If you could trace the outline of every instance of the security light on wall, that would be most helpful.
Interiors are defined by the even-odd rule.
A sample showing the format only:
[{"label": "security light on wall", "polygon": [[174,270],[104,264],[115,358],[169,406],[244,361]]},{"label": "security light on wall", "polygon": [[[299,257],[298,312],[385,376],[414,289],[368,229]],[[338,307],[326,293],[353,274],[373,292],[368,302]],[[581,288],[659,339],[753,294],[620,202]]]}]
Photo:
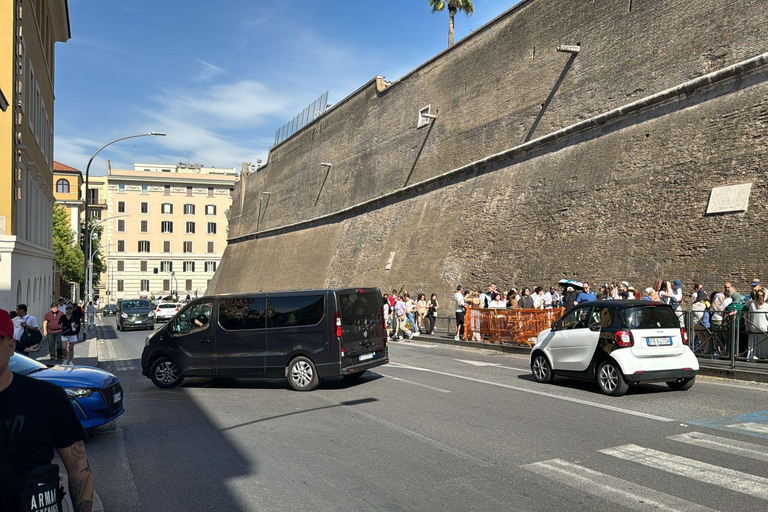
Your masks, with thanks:
[{"label": "security light on wall", "polygon": [[437,110],[433,113],[431,110],[431,105],[427,105],[429,106],[423,108],[419,110],[418,115],[417,128],[419,128],[428,124],[429,124],[430,120],[434,120],[437,119]]},{"label": "security light on wall", "polygon": [[557,48],[557,52],[567,53],[574,54],[578,54],[580,51],[580,43],[579,43],[575,45],[559,45]]}]

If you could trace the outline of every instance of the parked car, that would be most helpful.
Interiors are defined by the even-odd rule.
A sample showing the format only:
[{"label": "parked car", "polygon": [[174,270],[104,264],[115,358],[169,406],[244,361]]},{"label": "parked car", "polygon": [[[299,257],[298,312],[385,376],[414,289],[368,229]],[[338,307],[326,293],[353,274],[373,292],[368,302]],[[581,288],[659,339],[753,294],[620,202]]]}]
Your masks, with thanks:
[{"label": "parked car", "polygon": [[102,315],[105,316],[111,316],[109,315],[115,316],[117,311],[117,305],[113,304],[108,304],[103,307],[102,311]]},{"label": "parked car", "polygon": [[534,378],[540,382],[550,382],[557,376],[597,381],[602,393],[615,396],[623,395],[630,385],[649,382],[665,382],[672,390],[686,390],[692,387],[699,368],[698,361],[690,348],[686,332],[681,326],[675,311],[667,304],[636,300],[594,301],[582,303],[567,310],[562,318],[554,322],[551,328],[540,333],[531,353],[530,362]]},{"label": "parked car", "polygon": [[180,309],[182,305],[175,303],[158,303],[155,308],[155,320],[158,321],[164,320],[165,321],[170,320]]},{"label": "parked car", "polygon": [[112,421],[124,412],[124,400],[123,391],[118,379],[115,375],[100,369],[86,366],[48,366],[28,357],[18,353],[11,355],[9,366],[11,371],[23,375],[55,384],[63,388],[71,400],[79,420],[84,428],[90,429],[103,425]]},{"label": "parked car", "polygon": [[145,299],[124,299],[118,303],[118,308],[116,316],[116,325],[118,330],[143,329],[154,329],[155,312],[151,305],[150,301]]},{"label": "parked car", "polygon": [[188,376],[268,377],[287,378],[294,390],[305,391],[315,389],[323,377],[342,376],[355,379],[368,369],[388,363],[388,349],[383,317],[381,292],[376,288],[354,288],[209,296],[192,300],[169,322],[148,337],[142,356],[142,371],[157,387],[170,388],[177,386]]}]

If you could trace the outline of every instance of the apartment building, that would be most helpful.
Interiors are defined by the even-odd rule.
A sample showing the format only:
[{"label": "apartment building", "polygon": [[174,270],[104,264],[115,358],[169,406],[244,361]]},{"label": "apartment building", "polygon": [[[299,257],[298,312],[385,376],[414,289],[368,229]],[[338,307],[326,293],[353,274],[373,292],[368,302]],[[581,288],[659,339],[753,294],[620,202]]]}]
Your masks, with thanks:
[{"label": "apartment building", "polygon": [[202,295],[220,262],[226,245],[228,226],[227,214],[231,203],[231,197],[238,175],[236,168],[216,168],[190,164],[162,165],[136,163],[133,170],[109,169],[106,179],[106,210],[100,213],[104,227],[103,250],[107,256],[107,272],[101,276],[100,298],[104,303],[124,298],[166,296],[177,290],[179,297]]},{"label": "apartment building", "polygon": [[[82,195],[83,176],[81,171],[77,169],[53,160],[53,178],[55,203],[65,208],[69,221],[69,229],[75,233],[74,240],[76,246],[80,241],[80,223],[84,206]],[[67,297],[74,301],[79,298],[79,283],[62,282],[58,268],[54,268],[53,293],[55,297]]]},{"label": "apartment building", "polygon": [[0,191],[0,307],[9,308],[21,302],[28,304],[30,313],[40,318],[50,305],[54,288],[52,234],[52,206],[54,202],[53,173],[54,93],[55,45],[71,38],[67,0],[12,0],[0,3],[0,89],[8,100],[8,108],[0,113]]}]

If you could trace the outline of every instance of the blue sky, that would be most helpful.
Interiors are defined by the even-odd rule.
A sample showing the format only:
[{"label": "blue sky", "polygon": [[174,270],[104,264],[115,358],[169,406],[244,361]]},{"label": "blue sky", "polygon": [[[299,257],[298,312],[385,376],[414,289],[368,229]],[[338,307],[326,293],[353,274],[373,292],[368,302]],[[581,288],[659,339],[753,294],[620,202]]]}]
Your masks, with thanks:
[{"label": "blue sky", "polygon": [[[431,13],[427,0],[391,0],[387,2],[246,0],[219,2],[196,0],[69,0],[72,40],[56,46],[55,160],[84,171],[91,154],[106,142],[122,136],[151,131],[167,131],[168,137],[147,137],[120,142],[102,151],[90,170],[95,175],[105,174],[107,158],[115,168],[132,168],[133,163],[175,163],[180,161],[222,167],[239,167],[243,161],[266,160],[276,130],[329,89],[329,103],[336,103],[378,74],[393,82],[447,47],[448,12]],[[457,41],[516,4],[519,0],[475,0],[475,12],[470,18],[460,12],[455,20]]]}]

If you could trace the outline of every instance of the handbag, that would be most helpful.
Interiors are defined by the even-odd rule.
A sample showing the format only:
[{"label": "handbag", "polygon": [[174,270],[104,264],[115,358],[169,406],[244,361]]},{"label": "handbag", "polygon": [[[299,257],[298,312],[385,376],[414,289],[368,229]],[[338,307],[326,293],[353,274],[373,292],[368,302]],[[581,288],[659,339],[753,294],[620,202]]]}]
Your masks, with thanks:
[{"label": "handbag", "polygon": [[20,340],[19,340],[24,347],[28,348],[34,346],[38,344],[42,341],[42,334],[39,330],[35,331],[30,331],[25,328]]},{"label": "handbag", "polygon": [[24,512],[63,512],[62,502],[64,497],[64,488],[60,485],[59,468],[57,464],[45,464],[29,471],[22,477],[22,484],[17,503],[18,510]]}]

